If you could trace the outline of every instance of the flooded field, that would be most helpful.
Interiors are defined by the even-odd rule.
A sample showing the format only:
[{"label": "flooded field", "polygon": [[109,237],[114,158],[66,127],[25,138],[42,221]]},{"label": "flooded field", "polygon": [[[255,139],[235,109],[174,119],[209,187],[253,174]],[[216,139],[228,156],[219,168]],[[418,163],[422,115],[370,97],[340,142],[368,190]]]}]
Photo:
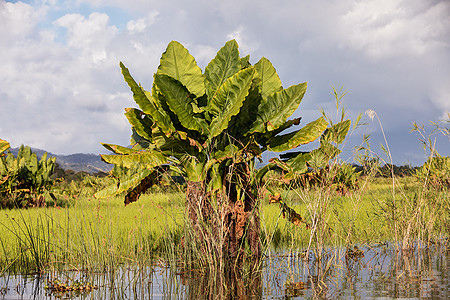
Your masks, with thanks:
[{"label": "flooded field", "polygon": [[363,245],[349,249],[329,249],[320,256],[312,250],[307,256],[306,252],[286,253],[267,253],[257,270],[250,268],[240,277],[233,276],[233,272],[206,276],[194,271],[184,271],[174,267],[164,266],[118,268],[114,271],[93,273],[75,269],[42,275],[20,275],[4,274],[0,279],[0,299],[206,299],[243,297],[269,299],[308,299],[315,298],[332,299],[336,298],[371,299],[391,299],[396,298],[419,299],[447,299],[450,294],[450,253],[446,245],[433,246],[428,249],[412,252],[398,251],[391,245]]}]

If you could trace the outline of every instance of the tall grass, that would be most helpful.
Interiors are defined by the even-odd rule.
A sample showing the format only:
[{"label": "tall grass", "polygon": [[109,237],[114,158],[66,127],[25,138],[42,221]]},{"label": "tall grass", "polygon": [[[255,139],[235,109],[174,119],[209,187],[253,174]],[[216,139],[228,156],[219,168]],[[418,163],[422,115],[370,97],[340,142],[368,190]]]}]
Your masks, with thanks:
[{"label": "tall grass", "polygon": [[[0,210],[0,271],[9,267],[13,270],[38,271],[65,265],[80,268],[103,270],[117,264],[150,264],[156,261],[177,261],[180,257],[181,240],[191,233],[185,222],[183,193],[162,194],[162,192],[143,195],[140,200],[125,207],[119,197],[100,201],[89,198],[78,199],[73,206],[64,208],[52,207],[23,210]],[[395,179],[395,187],[398,191],[395,209],[392,203],[391,178],[362,178],[363,183],[360,190],[344,196],[322,188],[309,190],[288,188],[279,190],[286,202],[311,223],[311,230],[302,225],[298,227],[283,218],[277,204],[268,204],[268,199],[262,199],[261,213],[263,240],[269,252],[284,249],[300,252],[308,248],[320,254],[323,249],[329,247],[350,247],[356,244],[387,241],[400,242],[405,245],[422,247],[449,236],[449,223],[448,209],[450,201],[448,191],[426,188],[413,177]],[[203,257],[205,264],[210,264],[215,257]],[[392,229],[395,221],[398,227],[397,236]],[[420,245],[412,244],[420,241]]]},{"label": "tall grass", "polygon": [[29,271],[46,269],[64,265],[74,268],[97,270],[102,271],[118,264],[150,264],[157,260],[166,260],[168,255],[172,255],[169,250],[175,247],[181,237],[183,218],[183,195],[177,194],[158,194],[142,196],[139,203],[134,203],[124,207],[120,198],[114,198],[104,201],[92,200],[88,198],[78,199],[75,205],[65,208],[53,207],[24,210],[0,210],[0,238],[1,248],[0,265],[5,266],[10,265],[13,270],[29,272]]}]

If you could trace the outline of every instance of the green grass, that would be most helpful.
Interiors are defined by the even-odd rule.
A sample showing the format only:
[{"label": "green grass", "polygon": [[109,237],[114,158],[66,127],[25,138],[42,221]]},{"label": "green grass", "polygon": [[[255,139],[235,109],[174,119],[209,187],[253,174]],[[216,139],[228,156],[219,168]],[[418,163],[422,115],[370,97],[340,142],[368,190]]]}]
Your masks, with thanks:
[{"label": "green grass", "polygon": [[[450,197],[447,190],[440,191],[424,189],[416,179],[411,177],[393,179],[387,178],[361,178],[362,186],[360,190],[344,196],[319,190],[304,191],[300,190],[284,190],[280,192],[285,202],[309,221],[313,212],[310,205],[321,198],[322,203],[328,205],[322,217],[325,222],[324,231],[324,244],[331,246],[346,247],[353,244],[374,243],[381,243],[386,241],[403,242],[408,228],[408,222],[413,222],[413,235],[410,230],[409,239],[420,238],[435,241],[443,237],[448,237],[450,228],[449,210],[450,206]],[[297,248],[301,249],[307,247],[311,231],[303,225],[296,226],[282,218],[278,204],[265,204],[262,208],[265,229],[264,233],[273,248]]]},{"label": "green grass", "polygon": [[[167,247],[180,239],[183,222],[183,207],[184,199],[182,194],[162,194],[143,195],[139,202],[131,204],[125,207],[121,198],[115,198],[104,200],[93,200],[93,198],[83,198],[76,200],[75,205],[65,208],[56,208],[52,207],[23,210],[0,210],[0,235],[1,247],[0,266],[6,266],[12,263],[39,269],[47,269],[58,264],[71,265],[77,268],[101,269],[111,265],[124,263],[135,264],[149,264],[154,260],[167,253]],[[42,253],[45,245],[45,257],[39,258],[35,256],[34,252]]]},{"label": "green grass", "polygon": [[[42,271],[58,268],[86,269],[102,271],[121,264],[140,265],[149,265],[158,261],[162,262],[173,261],[180,257],[180,248],[184,227],[184,194],[180,192],[154,192],[142,196],[138,201],[125,207],[121,197],[98,200],[86,194],[72,201],[73,205],[65,208],[51,207],[22,210],[0,210],[0,275],[8,269],[15,272]],[[278,204],[269,204],[267,199],[262,199],[262,233],[269,249],[298,250],[305,249],[311,243],[312,248],[326,246],[345,247],[356,244],[395,241],[402,243],[405,238],[430,240],[449,236],[449,196],[447,191],[424,191],[413,178],[398,178],[393,185],[391,179],[371,178],[360,190],[345,196],[340,196],[335,193],[318,190],[307,191],[290,189],[280,191],[283,200],[311,223],[312,217],[318,210],[314,203],[321,203],[318,227],[314,234],[303,224],[296,226],[282,217]],[[414,221],[414,225],[409,230],[407,225]],[[388,206],[395,201],[395,208]]]}]

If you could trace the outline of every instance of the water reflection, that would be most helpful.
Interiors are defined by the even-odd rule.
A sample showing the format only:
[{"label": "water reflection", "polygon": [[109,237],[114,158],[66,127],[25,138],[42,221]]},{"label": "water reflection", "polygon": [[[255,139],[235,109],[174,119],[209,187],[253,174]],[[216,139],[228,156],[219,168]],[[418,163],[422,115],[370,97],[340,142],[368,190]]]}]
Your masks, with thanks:
[{"label": "water reflection", "polygon": [[[450,255],[448,249],[436,246],[427,250],[420,250],[413,252],[397,251],[389,245],[367,246],[360,246],[361,255],[351,255],[344,249],[329,249],[319,254],[310,251],[307,256],[305,252],[270,253],[261,261],[255,261],[240,267],[227,266],[227,274],[208,274],[195,270],[186,270],[159,266],[118,268],[112,272],[85,273],[80,270],[67,270],[42,276],[34,275],[5,275],[0,278],[0,299],[252,299],[353,298],[415,298],[426,299],[447,298],[450,289],[449,276],[449,261]],[[97,289],[56,293],[45,288],[49,281],[56,278],[70,286],[75,284],[96,285]]]},{"label": "water reflection", "polygon": [[230,263],[227,265],[225,274],[215,274],[201,273],[197,271],[187,271],[182,273],[182,282],[187,288],[186,299],[258,299],[262,298],[262,266],[259,260],[244,262],[242,266],[237,266]]}]

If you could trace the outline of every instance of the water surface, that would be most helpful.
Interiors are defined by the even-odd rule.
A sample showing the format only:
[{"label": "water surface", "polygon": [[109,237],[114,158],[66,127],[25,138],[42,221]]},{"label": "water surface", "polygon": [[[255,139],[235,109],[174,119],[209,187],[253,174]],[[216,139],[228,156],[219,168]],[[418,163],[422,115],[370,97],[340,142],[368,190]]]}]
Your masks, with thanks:
[{"label": "water surface", "polygon": [[[144,267],[122,267],[113,272],[86,273],[74,270],[61,271],[42,275],[20,275],[4,274],[0,279],[0,299],[176,299],[233,298],[240,297],[270,299],[307,299],[316,298],[333,299],[337,298],[354,299],[448,299],[450,294],[449,272],[450,256],[449,250],[441,246],[434,246],[429,249],[411,252],[399,251],[388,245],[366,246],[355,247],[348,252],[344,249],[326,249],[320,258],[313,251],[307,256],[304,252],[270,253],[262,260],[260,271],[251,268],[229,280],[228,273],[205,276],[195,272],[186,272],[178,269],[160,266]],[[77,280],[79,285],[96,286],[90,290],[56,292],[44,287],[57,280],[70,286],[74,286]]]}]

